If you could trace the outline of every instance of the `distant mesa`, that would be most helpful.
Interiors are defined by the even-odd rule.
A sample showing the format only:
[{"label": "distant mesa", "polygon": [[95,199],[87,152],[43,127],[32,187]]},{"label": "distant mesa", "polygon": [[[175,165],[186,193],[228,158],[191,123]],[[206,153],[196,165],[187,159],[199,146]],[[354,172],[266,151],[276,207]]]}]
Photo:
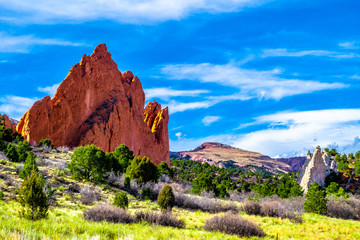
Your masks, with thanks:
[{"label": "distant mesa", "polygon": [[320,146],[317,146],[314,151],[313,154],[309,151],[307,155],[306,161],[300,173],[298,180],[302,188],[303,188],[306,193],[310,184],[314,184],[315,181],[321,186],[325,187],[325,178],[333,172],[336,172],[337,165],[335,160],[330,157],[325,150],[322,152]]},{"label": "distant mesa", "polygon": [[301,157],[290,159],[274,159],[260,153],[248,151],[233,147],[225,144],[214,142],[207,142],[191,151],[178,152],[172,153],[171,157],[177,159],[186,159],[195,161],[199,161],[203,163],[207,162],[208,163],[219,167],[230,168],[236,168],[255,171],[263,171],[272,173],[289,172],[297,171],[301,168],[305,161],[305,157]]},{"label": "distant mesa", "polygon": [[125,144],[138,156],[148,156],[156,165],[163,161],[170,165],[169,152],[168,123],[169,119],[168,108],[162,109],[160,104],[156,102],[149,102],[144,110],[145,96],[140,80],[129,71],[121,73],[113,60],[105,44],[99,44],[91,55],[84,55],[79,63],[73,66],[67,76],[60,85],[52,99],[48,96],[36,102],[22,117],[17,127],[17,131],[29,142],[38,142],[42,139],[49,138],[56,147],[64,146],[75,147],[83,145],[93,144],[105,151],[112,151],[121,144]]}]

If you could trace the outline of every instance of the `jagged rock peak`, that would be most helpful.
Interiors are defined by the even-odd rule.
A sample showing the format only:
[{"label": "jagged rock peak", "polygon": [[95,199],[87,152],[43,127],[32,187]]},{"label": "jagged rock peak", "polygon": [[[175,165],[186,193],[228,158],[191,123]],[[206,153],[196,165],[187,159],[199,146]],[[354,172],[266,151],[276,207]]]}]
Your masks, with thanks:
[{"label": "jagged rock peak", "polygon": [[14,133],[16,130],[16,124],[15,124],[13,119],[11,119],[5,114],[1,115],[0,113],[0,117],[2,117],[4,122],[4,125],[5,129],[8,128],[12,129]]},{"label": "jagged rock peak", "polygon": [[22,118],[16,130],[31,142],[38,142],[44,138],[50,138],[55,146],[64,146],[75,147],[81,145],[94,144],[106,151],[112,151],[120,144],[126,144],[137,156],[148,156],[156,165],[163,161],[170,165],[169,156],[169,149],[168,126],[169,117],[167,108],[161,110],[161,105],[154,101],[149,105],[153,106],[144,110],[145,96],[140,80],[129,71],[121,73],[113,60],[105,44],[99,44],[90,56],[84,55],[79,63],[74,65],[67,76],[59,86],[53,98],[46,97],[34,104]]}]

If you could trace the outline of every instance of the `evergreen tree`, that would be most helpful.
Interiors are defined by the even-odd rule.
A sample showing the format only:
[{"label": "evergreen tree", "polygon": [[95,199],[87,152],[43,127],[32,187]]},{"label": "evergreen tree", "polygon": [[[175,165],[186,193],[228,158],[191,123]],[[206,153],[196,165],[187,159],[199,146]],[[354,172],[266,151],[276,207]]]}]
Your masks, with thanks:
[{"label": "evergreen tree", "polygon": [[132,179],[134,179],[139,183],[153,182],[157,182],[158,178],[158,169],[156,165],[150,161],[150,159],[146,157],[140,158],[142,157],[133,157],[135,158],[131,161],[131,165],[127,168],[126,175]]},{"label": "evergreen tree", "polygon": [[43,139],[41,140],[40,141],[38,145],[39,147],[46,146],[52,148],[54,148],[54,144],[53,146],[51,140],[47,139]]},{"label": "evergreen tree", "polygon": [[304,191],[303,190],[301,186],[296,182],[295,182],[292,187],[291,186],[290,192],[288,197],[294,197],[303,196]]},{"label": "evergreen tree", "polygon": [[24,167],[23,168],[20,172],[19,176],[21,177],[19,178],[25,179],[30,175],[33,170],[37,173],[39,173],[39,170],[36,161],[36,157],[31,151],[30,153],[25,161]]},{"label": "evergreen tree", "polygon": [[106,173],[110,171],[109,166],[106,161],[105,154],[101,149],[93,145],[88,145],[84,147],[80,147],[76,148],[71,156],[71,161],[69,165],[69,169],[73,174],[76,178],[85,179],[90,181],[99,182],[103,181],[107,177]]},{"label": "evergreen tree", "polygon": [[116,191],[113,205],[114,205],[121,208],[125,209],[128,208],[129,201],[128,200],[127,194],[123,192],[120,192]]},{"label": "evergreen tree", "polygon": [[19,162],[19,157],[18,153],[17,148],[14,144],[10,143],[7,146],[6,151],[6,155],[9,160],[15,162]]},{"label": "evergreen tree", "polygon": [[113,162],[113,170],[116,172],[121,173],[125,173],[127,169],[131,162],[134,158],[133,152],[131,151],[130,150],[126,145],[120,144],[115,150],[112,154],[115,160],[115,162]]},{"label": "evergreen tree", "polygon": [[19,194],[19,201],[22,207],[19,211],[20,215],[23,217],[33,220],[44,218],[47,216],[48,206],[49,206],[47,197],[43,190],[44,183],[40,175],[39,175],[34,171],[32,171],[30,177],[22,182]]},{"label": "evergreen tree", "polygon": [[158,166],[158,168],[159,176],[166,175],[170,176],[171,178],[172,176],[173,175],[171,170],[168,166],[163,160]]},{"label": "evergreen tree", "polygon": [[24,162],[29,154],[31,153],[32,148],[26,140],[18,142],[18,145],[16,149],[18,153],[19,159],[20,162]]},{"label": "evergreen tree", "polygon": [[215,188],[212,181],[212,176],[209,176],[211,175],[204,173],[200,173],[197,178],[195,178],[192,182],[192,192],[196,194],[200,194],[203,190],[207,192],[214,191],[215,189]]},{"label": "evergreen tree", "polygon": [[175,205],[175,197],[173,193],[172,188],[170,185],[165,185],[161,191],[160,191],[157,202],[162,211],[171,211],[172,209]]},{"label": "evergreen tree", "polygon": [[327,214],[327,203],[326,194],[324,190],[322,190],[318,183],[314,182],[314,184],[310,185],[310,186],[306,195],[306,199],[304,205],[304,210],[307,212],[325,215]]}]

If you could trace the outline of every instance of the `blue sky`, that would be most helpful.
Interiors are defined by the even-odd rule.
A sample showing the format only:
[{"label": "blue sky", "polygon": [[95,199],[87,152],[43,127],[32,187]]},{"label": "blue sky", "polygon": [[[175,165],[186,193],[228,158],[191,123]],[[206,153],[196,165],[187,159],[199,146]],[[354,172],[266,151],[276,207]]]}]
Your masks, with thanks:
[{"label": "blue sky", "polygon": [[62,1],[44,0],[27,1],[23,0],[0,1],[0,112],[19,119],[35,101],[53,93],[75,63],[79,62],[83,54],[91,54],[97,44],[106,43],[120,71],[130,70],[140,78],[148,100],[156,100],[164,106],[169,106],[170,115],[169,132],[171,151],[192,149],[206,141],[216,141],[273,156],[298,156],[317,146],[335,146],[342,152],[353,152],[360,149],[360,102],[359,98],[360,82],[360,56],[359,1],[319,0],[233,0],[229,1],[211,0],[162,0],[136,1],[124,0],[102,1],[66,0]]}]

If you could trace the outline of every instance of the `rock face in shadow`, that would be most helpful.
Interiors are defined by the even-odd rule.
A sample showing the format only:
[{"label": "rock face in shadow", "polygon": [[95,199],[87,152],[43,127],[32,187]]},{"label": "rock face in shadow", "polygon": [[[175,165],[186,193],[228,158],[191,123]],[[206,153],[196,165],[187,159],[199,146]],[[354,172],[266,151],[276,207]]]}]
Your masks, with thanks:
[{"label": "rock face in shadow", "polygon": [[14,133],[15,131],[16,133],[16,124],[13,122],[11,120],[6,114],[2,115],[0,113],[0,117],[2,117],[4,122],[4,125],[5,129],[8,128],[12,129]]},{"label": "rock face in shadow", "polygon": [[325,179],[332,171],[336,171],[337,165],[335,161],[330,158],[326,151],[321,151],[320,146],[317,146],[312,154],[308,152],[307,158],[298,178],[299,183],[306,193],[308,189],[310,184],[317,182],[321,186],[325,186]]},{"label": "rock face in shadow", "polygon": [[92,143],[107,152],[112,151],[121,144],[125,144],[138,156],[147,156],[157,165],[163,160],[170,166],[169,153],[168,123],[169,119],[168,108],[161,109],[161,105],[156,102],[149,102],[144,110],[145,96],[140,80],[129,71],[121,73],[113,60],[105,44],[101,44],[95,48],[92,56],[84,55],[79,63],[73,66],[67,76],[60,85],[52,99],[48,96],[36,102],[21,119],[17,127],[17,131],[30,142],[38,142],[42,139],[49,138],[56,147],[62,146],[75,147]]}]

